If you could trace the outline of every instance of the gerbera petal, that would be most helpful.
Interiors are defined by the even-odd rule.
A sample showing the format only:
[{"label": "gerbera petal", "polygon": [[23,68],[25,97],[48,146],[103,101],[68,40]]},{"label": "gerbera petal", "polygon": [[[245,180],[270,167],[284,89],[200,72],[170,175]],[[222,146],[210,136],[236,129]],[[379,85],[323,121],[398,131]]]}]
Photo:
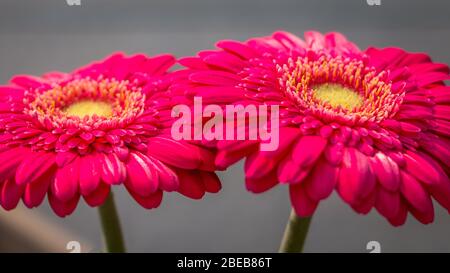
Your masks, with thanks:
[{"label": "gerbera petal", "polygon": [[313,165],[316,161],[321,155],[328,141],[320,136],[303,136],[298,142],[294,148],[292,156],[293,161],[298,164],[300,168],[306,169]]},{"label": "gerbera petal", "polygon": [[258,148],[259,144],[255,141],[219,141],[217,145],[219,150],[216,156],[215,160],[215,164],[221,171],[245,157],[246,155],[250,154]]},{"label": "gerbera petal", "polygon": [[168,166],[156,159],[150,156],[148,156],[150,160],[154,165],[157,171],[160,188],[164,190],[165,191],[173,191],[177,189],[179,185],[179,181],[177,176],[175,172]]},{"label": "gerbera petal", "polygon": [[266,191],[272,188],[276,185],[278,184],[278,178],[276,170],[272,170],[271,172],[264,176],[257,179],[254,179],[246,177],[245,180],[245,185],[247,190],[254,193],[261,193]]},{"label": "gerbera petal", "polygon": [[236,41],[224,40],[217,42],[217,47],[221,48],[227,51],[235,54],[239,56],[244,59],[250,59],[257,56],[255,52],[249,47],[246,45]]},{"label": "gerbera petal", "polygon": [[397,164],[391,159],[382,152],[378,152],[375,156],[370,159],[370,164],[373,171],[377,178],[377,181],[386,189],[390,191],[397,191],[399,187],[400,183],[400,172]]},{"label": "gerbera petal", "polygon": [[284,183],[289,184],[298,183],[304,180],[305,177],[307,176],[310,169],[304,169],[300,168],[296,162],[290,157],[292,156],[286,156],[280,163],[278,166],[277,171],[277,175],[280,183]]},{"label": "gerbera petal", "polygon": [[307,194],[304,188],[305,187],[300,184],[294,184],[289,187],[290,196],[291,202],[296,213],[299,217],[310,217],[315,211],[318,205],[318,202],[311,199]]},{"label": "gerbera petal", "polygon": [[335,187],[337,183],[339,175],[339,168],[330,164],[326,160],[322,159],[318,161],[313,170],[305,180],[305,189],[309,197],[315,200],[321,200],[327,198],[331,194]]},{"label": "gerbera petal", "polygon": [[202,84],[215,85],[219,86],[224,85],[234,85],[239,83],[239,78],[234,74],[228,72],[222,71],[202,71],[200,72],[194,73],[189,76],[189,80],[196,83]]},{"label": "gerbera petal", "polygon": [[104,203],[110,192],[110,185],[105,183],[99,183],[98,187],[92,192],[88,195],[83,196],[84,199],[88,205],[92,207],[96,207],[101,205]]},{"label": "gerbera petal", "polygon": [[26,184],[23,197],[23,201],[25,205],[29,208],[37,207],[41,204],[50,188],[55,176],[55,172],[50,172],[38,179],[30,183]]},{"label": "gerbera petal", "polygon": [[75,197],[79,189],[78,185],[79,177],[79,162],[80,161],[76,160],[71,163],[66,165],[63,167],[58,169],[54,181],[51,186],[51,190],[55,197],[63,202],[68,202]]},{"label": "gerbera petal", "polygon": [[405,172],[401,172],[402,180],[400,189],[401,189],[402,194],[411,206],[423,213],[429,213],[433,211],[433,207],[432,202],[430,196],[418,181],[411,175]]},{"label": "gerbera petal", "polygon": [[156,56],[146,61],[145,65],[144,65],[147,72],[148,73],[152,75],[160,75],[166,72],[171,66],[175,64],[176,60],[175,59],[172,55],[167,54],[163,54],[163,55]]},{"label": "gerbera petal", "polygon": [[220,179],[219,178],[215,173],[211,172],[206,172],[202,171],[201,173],[200,171],[200,176],[205,187],[205,191],[208,192],[212,193],[216,193],[220,191],[221,187]]},{"label": "gerbera petal", "polygon": [[375,186],[375,178],[370,168],[369,161],[367,157],[357,150],[353,148],[347,148],[344,153],[342,164],[340,170],[338,186],[338,191],[343,199],[347,202],[351,204],[363,199],[369,194],[371,193]]},{"label": "gerbera petal", "polygon": [[[149,140],[148,145],[148,154],[168,164],[172,165],[176,167],[187,169],[196,169],[203,165],[204,163],[213,161],[214,157],[212,153],[205,150],[195,145],[184,142],[176,141],[172,139],[163,137],[154,137]],[[203,158],[203,156],[208,156],[209,160]]]},{"label": "gerbera petal", "polygon": [[361,200],[359,200],[351,205],[354,210],[358,213],[362,214],[366,214],[370,212],[373,207],[375,206],[376,198],[376,191],[372,191],[368,196]]},{"label": "gerbera petal", "polygon": [[306,48],[307,44],[303,40],[296,36],[291,33],[282,31],[278,31],[273,34],[274,38],[284,46],[288,49],[293,49]]},{"label": "gerbera petal", "polygon": [[91,194],[98,186],[100,182],[100,165],[97,157],[100,155],[86,155],[86,156],[78,158],[79,164],[79,181],[80,191],[83,196]]},{"label": "gerbera petal", "polygon": [[15,179],[18,184],[24,184],[32,182],[38,179],[50,168],[55,165],[55,155],[51,153],[43,152],[35,152],[29,154],[21,163],[17,169]]},{"label": "gerbera petal", "polygon": [[407,218],[407,209],[406,205],[401,202],[397,214],[392,218],[388,218],[388,221],[394,226],[400,226],[404,224]]},{"label": "gerbera petal", "polygon": [[80,196],[78,194],[69,201],[65,202],[62,201],[57,198],[52,194],[48,194],[48,200],[51,207],[54,212],[60,217],[65,217],[73,213],[78,203]]},{"label": "gerbera petal", "polygon": [[440,178],[439,174],[432,164],[429,163],[427,159],[420,155],[411,151],[407,151],[404,155],[406,162],[406,169],[411,175],[425,183],[430,184],[434,184],[439,182]]},{"label": "gerbera petal", "polygon": [[6,180],[3,184],[1,190],[1,203],[2,207],[6,210],[11,210],[15,208],[20,200],[21,197],[23,193],[25,186],[23,185],[19,185],[13,180]]},{"label": "gerbera petal", "polygon": [[203,197],[205,193],[205,186],[202,182],[197,179],[198,171],[177,170],[176,172],[177,172],[179,179],[179,187],[177,190],[178,192],[187,197],[194,199],[199,199]]},{"label": "gerbera petal", "polygon": [[319,51],[325,48],[326,46],[325,40],[324,36],[320,33],[315,31],[307,31],[309,32],[305,32],[305,41],[307,45],[310,49],[315,51]]},{"label": "gerbera petal", "polygon": [[0,155],[0,177],[5,178],[3,179],[8,178],[15,174],[16,169],[22,161],[28,154],[28,149],[20,147],[16,147],[18,148],[14,148],[3,151]]},{"label": "gerbera petal", "polygon": [[327,48],[329,49],[336,50],[341,53],[342,52],[360,53],[360,49],[354,44],[349,41],[348,41],[346,37],[340,33],[334,32],[325,35],[325,43]]},{"label": "gerbera petal", "polygon": [[108,184],[113,185],[119,184],[125,181],[126,173],[126,169],[125,165],[114,152],[106,155],[102,155],[101,174],[102,181]]},{"label": "gerbera petal", "polygon": [[231,72],[238,72],[245,66],[245,62],[243,60],[236,56],[232,54],[225,52],[216,52],[218,53],[211,54],[206,57],[203,59],[205,63],[219,67],[225,70],[227,70]]},{"label": "gerbera petal", "polygon": [[158,190],[158,177],[156,172],[153,166],[148,157],[138,152],[134,152],[130,154],[129,159],[126,164],[127,174],[127,180],[126,182],[132,190],[142,196],[148,196]]},{"label": "gerbera petal", "polygon": [[375,207],[381,215],[382,215],[388,219],[394,218],[397,214],[400,208],[401,199],[400,196],[399,192],[395,192],[389,191],[385,189],[382,187],[378,187],[377,191],[377,195],[375,203]]},{"label": "gerbera petal", "polygon": [[160,205],[162,201],[163,193],[160,189],[151,194],[145,197],[138,194],[134,192],[129,190],[130,193],[135,200],[143,207],[147,209],[151,209],[156,208]]}]

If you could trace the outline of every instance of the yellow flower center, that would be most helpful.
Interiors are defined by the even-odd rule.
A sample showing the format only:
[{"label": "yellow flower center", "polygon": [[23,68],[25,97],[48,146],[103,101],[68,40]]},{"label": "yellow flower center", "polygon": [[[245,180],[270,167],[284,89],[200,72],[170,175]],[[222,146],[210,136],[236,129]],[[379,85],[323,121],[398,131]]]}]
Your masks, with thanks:
[{"label": "yellow flower center", "polygon": [[322,102],[327,103],[333,107],[341,107],[348,110],[352,110],[363,105],[363,97],[357,92],[349,88],[343,86],[339,84],[331,84],[327,83],[323,84],[317,86],[313,88],[314,92],[314,97]]},{"label": "yellow flower center", "polygon": [[107,102],[103,101],[93,100],[82,100],[71,104],[62,111],[70,116],[77,116],[81,118],[85,116],[93,116],[94,114],[100,117],[109,117],[112,115],[113,109],[111,104]]}]

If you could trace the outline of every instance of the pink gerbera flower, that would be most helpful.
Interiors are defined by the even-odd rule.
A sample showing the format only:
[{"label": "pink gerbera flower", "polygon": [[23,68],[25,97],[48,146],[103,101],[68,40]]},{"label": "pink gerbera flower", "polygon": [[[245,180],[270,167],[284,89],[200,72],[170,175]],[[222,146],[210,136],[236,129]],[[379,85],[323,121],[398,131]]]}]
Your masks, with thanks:
[{"label": "pink gerbera flower", "polygon": [[109,193],[111,186],[123,183],[137,202],[145,208],[155,208],[161,203],[163,191],[177,191],[192,198],[201,198],[205,192],[217,192],[221,186],[214,172],[212,152],[192,144],[173,140],[170,136],[170,109],[175,102],[166,92],[173,76],[166,71],[176,62],[172,55],[162,55],[150,58],[141,54],[127,57],[122,54],[115,54],[102,61],[92,64],[68,74],[56,72],[39,77],[27,76],[15,76],[9,85],[0,86],[0,204],[7,210],[15,208],[21,198],[29,208],[38,206],[47,194],[51,206],[57,215],[63,217],[73,212],[81,195],[90,206],[102,205]]},{"label": "pink gerbera flower", "polygon": [[327,198],[335,188],[342,199],[357,212],[367,214],[373,207],[393,225],[403,225],[408,211],[423,223],[431,223],[434,217],[432,197],[450,211],[450,182],[448,177],[450,160],[450,89],[442,82],[449,78],[449,69],[446,65],[433,63],[426,54],[409,53],[401,49],[392,48],[360,50],[339,33],[322,34],[315,32],[306,32],[304,40],[285,32],[276,32],[270,37],[254,38],[245,42],[221,41],[217,44],[219,50],[199,52],[198,57],[183,58],[180,63],[187,67],[188,80],[177,85],[176,90],[181,90],[189,95],[201,96],[206,102],[224,105],[228,103],[248,105],[280,105],[280,145],[276,151],[261,151],[259,141],[217,141],[219,152],[215,163],[224,168],[245,157],[246,186],[248,190],[257,193],[263,192],[278,184],[288,184],[292,203],[297,215],[303,217],[311,216],[321,200]]}]

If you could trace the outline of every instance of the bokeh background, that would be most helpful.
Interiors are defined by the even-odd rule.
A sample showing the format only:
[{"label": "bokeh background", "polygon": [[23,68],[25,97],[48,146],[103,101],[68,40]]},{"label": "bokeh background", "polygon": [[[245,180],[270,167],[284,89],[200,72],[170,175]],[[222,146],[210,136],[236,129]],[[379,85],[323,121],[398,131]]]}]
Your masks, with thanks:
[{"label": "bokeh background", "polygon": [[[383,46],[397,45],[411,51],[427,51],[435,61],[450,64],[450,1],[438,0],[381,0],[381,6],[369,6],[365,0],[129,0],[81,0],[81,6],[68,6],[65,0],[0,0],[0,83],[6,83],[13,74],[40,74],[50,70],[70,71],[93,60],[102,58],[114,51],[121,50],[130,53],[144,52],[150,54],[171,52],[177,56],[193,55],[198,50],[213,48],[214,42],[220,39],[244,40],[252,36],[267,35],[280,28],[301,35],[305,30],[340,31],[365,49],[368,45]],[[244,188],[242,162],[220,174],[223,181],[223,189],[220,195],[209,195],[201,201],[189,200],[175,193],[166,195],[160,208],[148,211],[135,204],[124,190],[117,189],[115,193],[129,250],[135,252],[273,252],[277,250],[290,209],[287,187],[280,187],[261,195],[248,194]],[[450,215],[436,205],[436,221],[426,227],[410,217],[403,227],[393,228],[374,211],[366,216],[357,215],[335,195],[321,204],[313,220],[305,252],[367,252],[366,243],[373,240],[379,241],[383,252],[450,252]],[[81,204],[72,216],[60,220],[45,203],[40,209],[2,213],[0,219],[0,243],[5,242],[1,251],[36,251],[41,249],[16,240],[12,242],[9,234],[18,234],[15,225],[42,235],[44,245],[58,235],[62,239],[51,242],[65,252],[65,239],[83,241],[82,250],[101,251],[101,234],[96,210]],[[10,226],[9,219],[27,219],[27,225],[20,221]],[[34,224],[35,217],[41,220],[41,224]],[[54,231],[62,227],[62,233]],[[10,232],[1,232],[2,228]]]}]

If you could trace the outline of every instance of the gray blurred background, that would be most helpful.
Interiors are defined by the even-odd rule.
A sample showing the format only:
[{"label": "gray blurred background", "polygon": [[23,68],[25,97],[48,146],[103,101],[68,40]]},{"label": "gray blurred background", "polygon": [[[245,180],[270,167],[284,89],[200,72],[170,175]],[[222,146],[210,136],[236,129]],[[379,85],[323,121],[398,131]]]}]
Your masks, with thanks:
[{"label": "gray blurred background", "polygon": [[[233,39],[244,40],[251,36],[269,34],[280,28],[301,35],[305,30],[340,31],[363,48],[371,44],[378,46],[396,45],[411,51],[427,51],[437,62],[450,63],[450,0],[381,0],[381,6],[370,6],[363,0],[153,0],[81,0],[81,6],[68,6],[65,0],[0,0],[0,82],[5,84],[12,75],[20,73],[39,74],[52,70],[69,71],[94,59],[100,59],[113,51],[122,50],[128,53],[144,52],[150,54],[171,52],[177,56],[191,55],[202,49],[212,48],[215,41],[221,39]],[[193,201],[175,194],[166,194],[160,208],[148,211],[136,205],[124,190],[116,189],[116,196],[129,251],[137,252],[273,252],[277,250],[290,209],[287,187],[280,186],[262,195],[254,195],[246,192],[243,182],[242,164],[238,164],[225,172],[219,173],[224,183],[221,194],[208,196],[200,201]],[[321,204],[313,220],[305,251],[310,252],[367,252],[366,243],[373,240],[379,241],[383,252],[450,252],[450,215],[436,204],[436,221],[426,227],[410,217],[406,225],[394,229],[374,211],[366,216],[357,215],[335,195]],[[81,203],[73,215],[64,219],[56,217],[46,204],[32,213],[42,214],[46,222],[68,228],[74,240],[85,240],[91,243],[94,251],[101,251],[101,233],[96,211]]]}]

